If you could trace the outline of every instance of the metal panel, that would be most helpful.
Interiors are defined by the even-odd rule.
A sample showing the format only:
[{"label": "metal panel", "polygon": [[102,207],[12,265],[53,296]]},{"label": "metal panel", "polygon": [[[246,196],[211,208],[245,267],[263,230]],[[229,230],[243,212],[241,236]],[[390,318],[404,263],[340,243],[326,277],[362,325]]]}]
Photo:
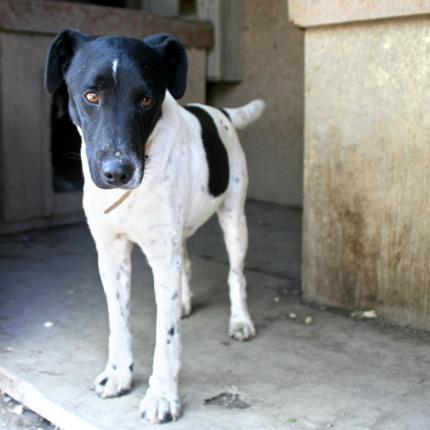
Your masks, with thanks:
[{"label": "metal panel", "polygon": [[198,16],[203,19],[208,19],[214,24],[214,36],[215,40],[214,47],[208,52],[207,73],[207,77],[209,81],[219,82],[220,81],[238,81],[242,78],[240,45],[241,25],[242,4],[241,0],[198,0]]}]

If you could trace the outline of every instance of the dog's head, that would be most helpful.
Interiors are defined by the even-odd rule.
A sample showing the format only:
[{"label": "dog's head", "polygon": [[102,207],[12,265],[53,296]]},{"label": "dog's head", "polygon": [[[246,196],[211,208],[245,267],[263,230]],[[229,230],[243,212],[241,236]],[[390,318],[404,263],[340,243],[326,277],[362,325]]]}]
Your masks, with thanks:
[{"label": "dog's head", "polygon": [[177,99],[182,97],[186,88],[187,60],[185,50],[177,38],[167,34],[154,35],[142,40],[118,37],[92,37],[75,30],[66,30],[59,34],[53,42],[48,53],[45,75],[45,86],[51,94],[65,83],[69,96],[69,112],[72,120],[81,130],[86,146],[86,154],[92,179],[98,187],[106,189],[116,188],[131,189],[136,188],[142,180],[145,162],[145,145],[161,114],[161,107],[167,90]]}]

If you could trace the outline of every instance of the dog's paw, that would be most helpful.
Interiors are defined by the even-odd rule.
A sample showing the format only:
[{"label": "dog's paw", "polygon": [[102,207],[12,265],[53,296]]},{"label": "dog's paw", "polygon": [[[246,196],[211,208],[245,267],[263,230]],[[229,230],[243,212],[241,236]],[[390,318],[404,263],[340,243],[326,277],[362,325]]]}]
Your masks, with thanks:
[{"label": "dog's paw", "polygon": [[187,300],[183,300],[181,304],[181,316],[182,318],[186,318],[190,316],[192,311],[192,306],[191,299]]},{"label": "dog's paw", "polygon": [[149,387],[143,399],[140,404],[139,410],[142,417],[146,419],[153,424],[161,424],[177,420],[181,414],[181,409],[179,399],[176,397],[171,397],[157,393],[157,390]]},{"label": "dog's paw", "polygon": [[229,335],[236,340],[241,341],[245,341],[255,337],[256,333],[255,327],[250,319],[244,320],[231,320],[229,330]]},{"label": "dog's paw", "polygon": [[131,390],[132,382],[132,373],[133,365],[123,368],[121,368],[115,365],[108,365],[105,370],[101,374],[97,376],[94,382],[93,387],[97,394],[102,398],[118,397],[127,393]]}]

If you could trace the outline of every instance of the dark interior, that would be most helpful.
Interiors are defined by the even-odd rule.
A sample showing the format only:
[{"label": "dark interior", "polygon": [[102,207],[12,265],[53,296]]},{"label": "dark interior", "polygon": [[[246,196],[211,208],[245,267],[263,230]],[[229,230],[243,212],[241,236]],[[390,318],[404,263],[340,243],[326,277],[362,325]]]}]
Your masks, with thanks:
[{"label": "dark interior", "polygon": [[80,156],[81,139],[77,130],[69,116],[67,107],[68,103],[68,94],[65,84],[54,93],[52,98],[51,121],[51,150],[53,170],[53,187],[55,192],[69,192],[82,190],[83,184],[83,177]]}]

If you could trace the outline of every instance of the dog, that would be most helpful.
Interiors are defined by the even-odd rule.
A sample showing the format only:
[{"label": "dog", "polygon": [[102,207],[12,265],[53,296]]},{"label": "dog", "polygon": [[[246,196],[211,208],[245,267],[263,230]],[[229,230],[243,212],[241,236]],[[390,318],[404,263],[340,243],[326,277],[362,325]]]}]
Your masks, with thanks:
[{"label": "dog", "polygon": [[152,373],[147,391],[140,405],[140,414],[153,423],[163,423],[181,417],[181,407],[178,395],[178,374],[180,366],[180,319],[191,313],[190,264],[185,241],[216,212],[223,232],[230,263],[228,279],[231,308],[229,335],[240,342],[255,337],[255,329],[248,310],[246,298],[246,282],[243,271],[248,239],[244,206],[248,181],[246,161],[236,130],[247,126],[262,114],[266,104],[261,100],[255,100],[240,108],[219,109],[200,104],[192,104],[182,107],[177,102],[185,93],[187,77],[187,55],[179,39],[169,34],[153,35],[142,40],[119,37],[93,37],[75,30],[66,30],[58,34],[50,46],[46,61],[45,86],[51,94],[65,85],[69,94],[68,111],[82,138],[81,154],[84,178],[83,206],[98,253],[98,266],[107,302],[109,321],[108,361],[104,370],[95,380],[94,389],[103,398],[119,396],[131,390],[133,369],[132,342],[129,325],[131,254],[133,243],[143,250],[153,273],[157,309],[156,342]]}]

